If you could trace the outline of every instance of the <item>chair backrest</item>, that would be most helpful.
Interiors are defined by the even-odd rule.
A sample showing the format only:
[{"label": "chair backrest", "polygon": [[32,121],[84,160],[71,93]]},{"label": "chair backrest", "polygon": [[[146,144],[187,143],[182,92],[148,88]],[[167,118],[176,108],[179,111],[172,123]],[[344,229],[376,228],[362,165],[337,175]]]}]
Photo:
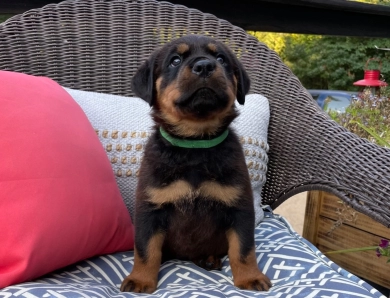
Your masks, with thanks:
[{"label": "chair backrest", "polygon": [[0,69],[50,77],[64,86],[76,89],[129,96],[133,95],[129,81],[137,68],[153,50],[170,40],[186,34],[204,34],[217,38],[229,45],[247,69],[252,82],[251,92],[265,95],[270,100],[271,116],[269,130],[269,160],[266,184],[262,191],[263,202],[275,208],[292,195],[305,190],[325,190],[331,192],[361,211],[386,225],[390,224],[390,200],[387,194],[390,193],[390,151],[367,142],[346,131],[321,111],[301,84],[275,53],[243,30],[213,16],[184,6],[150,0],[69,0],[61,3],[48,5],[40,9],[35,9],[14,17],[0,25]]}]

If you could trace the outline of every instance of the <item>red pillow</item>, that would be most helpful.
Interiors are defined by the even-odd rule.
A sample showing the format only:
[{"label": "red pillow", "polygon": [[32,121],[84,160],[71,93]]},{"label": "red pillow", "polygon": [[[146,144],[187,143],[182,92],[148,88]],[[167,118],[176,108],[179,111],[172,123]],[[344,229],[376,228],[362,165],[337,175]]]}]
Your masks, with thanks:
[{"label": "red pillow", "polygon": [[0,71],[0,240],[0,288],[13,284],[33,279],[60,268],[93,256],[133,249],[133,228],[130,217],[116,184],[112,169],[104,150],[95,132],[81,108],[61,86],[47,78],[30,76],[18,73]]}]

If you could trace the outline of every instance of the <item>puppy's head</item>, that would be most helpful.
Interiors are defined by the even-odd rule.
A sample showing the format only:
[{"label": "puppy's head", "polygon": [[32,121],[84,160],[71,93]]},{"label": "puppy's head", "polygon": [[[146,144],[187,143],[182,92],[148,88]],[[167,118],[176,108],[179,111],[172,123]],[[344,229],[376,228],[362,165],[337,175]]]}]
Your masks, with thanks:
[{"label": "puppy's head", "polygon": [[132,81],[132,88],[135,94],[149,103],[153,108],[153,114],[155,121],[173,134],[184,137],[193,137],[212,136],[225,129],[237,115],[234,104],[235,98],[240,104],[244,104],[245,96],[249,90],[250,82],[247,74],[236,57],[224,44],[209,37],[193,35],[189,35],[170,42],[152,54],[150,58],[139,68]]}]

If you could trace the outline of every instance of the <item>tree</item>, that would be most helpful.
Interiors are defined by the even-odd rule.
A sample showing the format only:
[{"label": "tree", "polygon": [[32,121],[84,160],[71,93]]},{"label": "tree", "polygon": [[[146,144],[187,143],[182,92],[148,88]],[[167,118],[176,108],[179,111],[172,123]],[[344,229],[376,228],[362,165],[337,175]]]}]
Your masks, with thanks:
[{"label": "tree", "polygon": [[[384,51],[378,50],[374,47],[386,48],[390,47],[390,39],[376,38],[340,37],[309,35],[289,34],[267,33],[252,33],[259,39],[276,51],[297,76],[305,87],[309,89],[328,89],[351,90],[358,90],[353,86],[353,82],[363,78],[365,63],[369,58],[378,57],[382,62],[382,66],[381,73],[390,80],[390,51]],[[379,67],[378,63],[373,62],[368,64],[368,69],[375,69]]]},{"label": "tree", "polygon": [[[379,58],[382,62],[381,73],[386,78],[390,78],[390,52],[378,50],[374,46],[383,47],[389,47],[390,43],[388,39],[373,38],[340,37],[322,36],[321,37],[309,39],[305,38],[298,40],[290,40],[286,43],[286,47],[283,54],[285,60],[307,88],[331,89],[348,90],[356,90],[357,88],[353,86],[353,82],[363,78],[365,65],[367,60],[374,57]],[[366,69],[376,69],[381,66],[376,63],[369,63]]]}]

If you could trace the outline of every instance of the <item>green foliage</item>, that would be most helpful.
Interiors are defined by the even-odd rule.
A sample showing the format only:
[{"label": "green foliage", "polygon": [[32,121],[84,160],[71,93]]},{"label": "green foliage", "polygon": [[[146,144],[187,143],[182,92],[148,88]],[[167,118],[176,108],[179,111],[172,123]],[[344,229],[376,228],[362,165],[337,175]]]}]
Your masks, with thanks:
[{"label": "green foliage", "polygon": [[254,31],[247,32],[253,35],[260,41],[264,43],[270,48],[277,52],[281,56],[283,52],[285,47],[285,40],[287,36],[291,35],[292,34],[277,33],[273,33]]},{"label": "green foliage", "polygon": [[344,113],[330,112],[330,117],[345,127],[350,131],[379,145],[390,148],[390,99],[388,96],[389,88],[382,88],[382,89],[379,95],[372,96],[370,89],[364,90],[358,100],[354,100]]},{"label": "green foliage", "polygon": [[4,22],[6,20],[12,16],[12,14],[0,14],[0,23]]},{"label": "green foliage", "polygon": [[[390,40],[385,38],[336,37],[329,36],[271,33],[257,32],[249,32],[277,52],[306,88],[311,89],[325,89],[357,91],[359,89],[353,86],[353,82],[364,78],[364,69],[366,62],[369,58],[378,58],[383,62],[381,72],[384,77],[390,77],[390,51],[377,50],[375,46],[382,48],[390,48]],[[361,2],[384,5],[390,5],[390,0],[358,0]],[[368,65],[368,69],[376,69],[379,67],[378,63],[372,62]]]},{"label": "green foliage", "polygon": [[[309,44],[300,42],[297,45],[292,39],[288,48],[287,46],[284,54],[286,59],[291,65],[293,71],[307,88],[329,89],[338,90],[357,90],[353,86],[353,82],[363,78],[365,64],[368,59],[372,57],[376,57],[383,61],[381,72],[385,77],[390,77],[390,64],[385,62],[390,60],[390,52],[377,50],[374,46],[383,47],[389,47],[389,39],[373,38],[339,37],[327,36],[323,36],[312,40]],[[378,65],[370,63],[367,69],[377,69]],[[297,48],[301,55],[297,55]],[[306,51],[302,51],[301,48],[306,48]]]},{"label": "green foliage", "polygon": [[[374,57],[379,58],[382,62],[381,73],[386,77],[390,77],[390,51],[377,50],[375,46],[382,48],[390,48],[390,43],[389,39],[383,38],[372,38],[342,37],[311,35],[289,34],[254,32],[249,32],[277,52],[298,78],[307,89],[325,89],[357,91],[357,88],[353,86],[353,82],[364,78],[364,68],[367,60]],[[379,67],[378,62],[370,62],[367,69],[375,69]]]}]

